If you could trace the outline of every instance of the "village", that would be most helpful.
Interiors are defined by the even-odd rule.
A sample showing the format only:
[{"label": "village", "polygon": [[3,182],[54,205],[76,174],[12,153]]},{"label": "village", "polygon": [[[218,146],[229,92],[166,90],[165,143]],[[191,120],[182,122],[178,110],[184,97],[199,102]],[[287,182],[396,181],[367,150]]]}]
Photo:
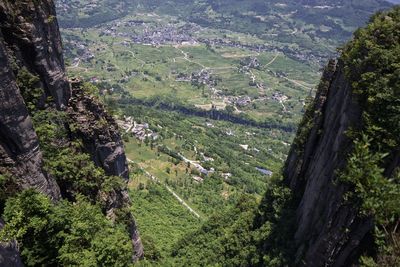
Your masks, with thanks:
[{"label": "village", "polygon": [[[127,134],[133,136],[141,142],[147,142],[148,140],[155,141],[159,139],[159,134],[152,130],[150,128],[148,123],[139,123],[135,121],[133,117],[125,116],[123,118],[115,120],[119,126],[123,133],[123,134]],[[199,161],[187,159],[184,155],[178,153],[178,154],[174,153],[174,156],[176,156],[182,161],[197,169],[199,175],[192,175],[193,179],[198,182],[202,182],[205,177],[215,172],[214,168],[207,169],[202,166]],[[205,153],[200,153],[201,158],[203,162],[211,162],[215,160],[211,157],[208,157],[203,154]],[[166,147],[165,149],[170,151],[172,150]]]},{"label": "village", "polygon": [[191,35],[200,29],[200,27],[192,23],[187,23],[183,25],[178,25],[170,23],[162,24],[156,24],[152,22],[147,22],[143,20],[138,20],[130,19],[126,21],[118,21],[110,23],[102,29],[100,36],[122,37],[127,38],[121,43],[127,47],[130,43],[145,45],[159,46],[162,45],[194,45],[198,44],[197,40]]},{"label": "village", "polygon": [[[162,139],[157,146],[159,151],[163,152],[176,158],[180,161],[197,170],[191,172],[190,175],[195,182],[201,183],[208,177],[216,172],[213,167],[206,168],[201,164],[213,163],[214,159],[213,157],[197,150],[197,149],[194,145],[194,151],[196,155],[196,159],[194,160],[188,158],[181,153],[176,152],[162,144]],[[132,117],[125,116],[116,120],[123,134],[127,134],[133,136],[140,142],[145,143],[149,140],[153,142],[159,140],[160,136],[159,134],[152,130],[148,123],[139,123]],[[259,152],[258,148],[252,148],[248,145],[242,144],[238,144],[238,150]],[[219,174],[225,181],[229,181],[233,174],[229,172],[219,173]],[[264,175],[271,176],[273,172],[258,167],[255,169]],[[206,122],[205,127],[212,128],[215,126],[210,122]],[[235,135],[229,128],[227,134]],[[254,135],[254,133],[248,133],[249,136]],[[159,130],[163,128],[158,125]]]},{"label": "village", "polygon": [[[313,62],[317,64],[324,64],[324,55],[319,55],[315,53],[310,53],[306,51],[299,50],[273,43],[268,42],[257,44],[239,41],[228,38],[218,38],[204,37],[201,33],[206,29],[195,23],[175,21],[171,22],[157,22],[141,19],[129,19],[119,20],[111,22],[101,28],[100,36],[121,37],[126,38],[121,44],[128,46],[132,43],[136,44],[157,46],[166,45],[197,45],[202,44],[208,47],[226,47],[243,49],[259,53],[265,52],[282,53],[293,59],[303,62]],[[151,13],[146,16],[160,20],[159,16]]]}]

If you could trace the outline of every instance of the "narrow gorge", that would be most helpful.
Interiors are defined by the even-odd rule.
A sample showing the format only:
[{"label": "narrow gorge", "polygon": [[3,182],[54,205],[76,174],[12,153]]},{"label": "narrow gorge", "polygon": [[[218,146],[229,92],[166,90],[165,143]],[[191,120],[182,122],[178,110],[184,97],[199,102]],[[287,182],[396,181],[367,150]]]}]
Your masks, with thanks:
[{"label": "narrow gorge", "polygon": [[[356,31],[352,40],[340,49],[340,57],[329,61],[323,72],[315,97],[307,99],[303,117],[282,170],[265,179],[266,193],[261,195],[240,191],[240,197],[231,201],[229,208],[195,223],[201,226],[186,234],[173,245],[164,265],[160,255],[154,256],[155,261],[146,261],[146,247],[142,243],[128,191],[129,167],[120,130],[111,111],[103,103],[96,87],[79,79],[68,79],[64,62],[62,41],[53,0],[0,0],[0,266],[130,266],[145,258],[143,265],[174,266],[400,266],[400,14],[400,7],[376,14],[365,27]],[[161,110],[222,120],[238,124],[292,133],[293,124],[252,123],[241,117],[230,114],[180,108],[173,105],[159,105]],[[225,163],[225,183],[231,178],[234,166]],[[191,143],[185,143],[182,136],[169,132],[177,144],[177,139],[191,149]],[[120,99],[119,105],[134,105],[135,99]],[[169,162],[162,166],[178,178],[178,168],[171,170]],[[213,163],[216,156],[202,153],[202,157]],[[142,106],[153,107],[157,104],[137,100]],[[204,179],[217,179],[218,171],[211,167],[213,175]],[[188,175],[191,162],[187,161],[182,169]],[[145,121],[139,121],[145,132],[150,127]],[[207,127],[193,126],[202,135]],[[163,151],[153,149],[153,140],[149,156]],[[135,170],[149,175],[140,164]],[[220,135],[216,131],[215,138],[227,138],[228,134]],[[199,181],[203,182],[203,175],[195,172]],[[162,126],[157,123],[153,130],[162,130]],[[138,125],[135,120],[126,132]],[[232,186],[221,182],[218,187]],[[138,182],[138,186],[144,190],[145,185]],[[261,150],[253,147],[255,155]],[[181,162],[175,159],[174,168]],[[157,251],[150,245],[150,252]],[[322,4],[330,1],[315,1]],[[227,189],[226,200],[230,197]],[[161,192],[153,189],[161,197]]]}]

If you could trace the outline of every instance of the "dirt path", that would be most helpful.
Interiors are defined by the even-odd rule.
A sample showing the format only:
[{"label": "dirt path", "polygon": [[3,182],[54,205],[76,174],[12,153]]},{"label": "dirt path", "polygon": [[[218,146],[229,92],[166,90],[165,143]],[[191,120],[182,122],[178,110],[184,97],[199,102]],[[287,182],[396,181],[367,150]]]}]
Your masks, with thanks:
[{"label": "dirt path", "polygon": [[[200,63],[194,61],[189,58],[189,54],[188,53],[183,51],[182,49],[176,47],[174,47],[178,50],[185,56],[183,57],[177,57],[183,59],[193,64],[195,64],[203,68],[202,71],[206,69],[209,69]],[[174,63],[176,60],[176,58],[174,58]]]},{"label": "dirt path", "polygon": [[[159,179],[150,173],[146,170],[141,167],[139,167],[145,174],[145,175],[153,181],[165,187],[181,204],[193,214],[198,218],[201,218],[201,216],[192,208],[177,194],[167,185],[166,184],[161,182],[160,179]],[[127,158],[128,162],[131,163],[135,163],[135,162]]]},{"label": "dirt path", "polygon": [[281,77],[288,81],[294,84],[302,87],[309,90],[312,90],[312,88],[307,86],[303,84],[298,82],[298,81],[293,80],[286,77]]},{"label": "dirt path", "polygon": [[278,58],[279,54],[276,54],[274,58],[264,66],[267,67],[273,63],[274,63],[277,58]]},{"label": "dirt path", "polygon": [[146,63],[145,61],[137,57],[134,52],[133,52],[129,50],[122,50],[129,53],[133,56],[132,57],[136,59],[142,63],[141,68],[143,68]]}]

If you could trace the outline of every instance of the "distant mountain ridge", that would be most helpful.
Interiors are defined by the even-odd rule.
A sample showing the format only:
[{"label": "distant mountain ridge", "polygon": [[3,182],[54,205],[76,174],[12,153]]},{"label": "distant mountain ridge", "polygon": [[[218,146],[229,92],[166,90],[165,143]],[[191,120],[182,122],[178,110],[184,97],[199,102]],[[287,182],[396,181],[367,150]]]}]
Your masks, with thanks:
[{"label": "distant mountain ridge", "polygon": [[90,5],[82,1],[71,2],[66,0],[59,0],[57,4],[61,28],[67,28],[72,27],[89,28],[108,21],[123,17],[131,13],[155,13],[177,17],[181,20],[198,24],[203,27],[215,28],[254,35],[263,40],[272,47],[287,49],[290,54],[307,54],[317,58],[317,61],[325,61],[336,54],[336,48],[351,38],[352,32],[367,22],[371,15],[377,11],[389,9],[393,4],[383,0],[351,0],[347,1],[309,0],[296,1],[292,0],[252,0],[248,1],[238,0],[201,0],[197,1],[179,0],[166,1],[160,0],[147,1],[143,0],[122,1],[110,0],[99,0],[97,5]]},{"label": "distant mountain ridge", "polygon": [[296,44],[299,50],[308,51],[318,56],[327,58],[332,56],[335,48],[350,39],[352,32],[367,22],[370,16],[379,10],[384,10],[389,8],[393,5],[383,0],[351,0],[347,1],[309,0],[296,1],[292,0],[273,0],[269,1],[255,0],[248,1],[236,0],[203,0],[194,2],[183,0],[166,1],[156,0],[151,2],[142,0],[136,0],[139,11],[152,11],[177,16],[206,27],[220,28],[255,35],[267,42],[277,42],[282,46]]}]

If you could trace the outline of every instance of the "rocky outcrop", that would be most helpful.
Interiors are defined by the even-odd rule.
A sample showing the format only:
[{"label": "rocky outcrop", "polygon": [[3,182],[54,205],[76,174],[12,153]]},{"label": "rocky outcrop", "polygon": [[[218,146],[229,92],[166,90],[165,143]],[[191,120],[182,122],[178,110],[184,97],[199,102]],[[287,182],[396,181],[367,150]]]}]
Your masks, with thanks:
[{"label": "rocky outcrop", "polygon": [[77,137],[83,140],[86,151],[92,156],[94,162],[105,170],[106,174],[118,176],[128,179],[128,168],[122,140],[118,130],[118,126],[115,121],[105,110],[104,106],[92,96],[86,93],[82,89],[82,84],[78,81],[72,81],[72,97],[69,99],[67,112],[78,127],[77,126],[76,133]]},{"label": "rocky outcrop", "polygon": [[[47,195],[55,201],[61,198],[60,189],[56,182],[43,168],[43,159],[37,135],[17,81],[16,76],[21,69],[25,69],[33,76],[38,77],[38,85],[43,91],[42,100],[51,98],[54,103],[47,104],[61,110],[68,115],[75,127],[71,135],[71,140],[79,139],[83,141],[85,153],[90,154],[96,165],[104,169],[105,173],[110,176],[121,176],[127,181],[129,173],[122,141],[115,122],[98,101],[84,93],[80,87],[75,84],[72,88],[66,76],[63,56],[61,39],[53,1],[49,0],[36,1],[24,0],[14,1],[6,0],[0,2],[0,174],[11,176],[15,181],[18,190],[33,188]],[[126,188],[121,188],[110,192],[99,192],[106,204],[105,213],[112,219],[117,216],[115,210],[120,209],[128,210],[130,201]],[[124,212],[124,220],[127,224],[135,251],[134,260],[143,256],[143,249],[134,218],[130,212]],[[0,246],[0,250],[6,252],[14,244]],[[39,108],[47,108],[45,103]],[[13,254],[4,253],[4,257]]]},{"label": "rocky outcrop", "polygon": [[39,142],[23,99],[17,86],[16,81],[5,50],[4,41],[0,31],[0,173],[8,173],[16,179],[18,185],[21,189],[34,188],[47,195],[54,200],[60,199],[60,191],[54,179],[48,176],[43,169],[43,162],[42,155],[39,148]]},{"label": "rocky outcrop", "polygon": [[[16,242],[11,242],[4,244],[0,244],[0,267],[20,267],[24,266],[20,257],[18,248]],[[4,223],[0,218],[0,229],[4,228]]]},{"label": "rocky outcrop", "polygon": [[6,0],[0,2],[0,12],[1,30],[3,34],[11,55],[17,64],[25,66],[28,70],[41,78],[42,85],[48,95],[52,96],[55,102],[59,108],[66,106],[70,93],[69,84],[66,77],[62,49],[61,38],[57,21],[54,4],[52,0],[35,1],[14,1]]},{"label": "rocky outcrop", "polygon": [[[114,190],[110,192],[105,193],[101,193],[102,202],[105,203],[106,209],[107,217],[113,220],[117,219],[118,210],[123,210],[124,208],[128,208],[131,202],[130,198],[126,189],[119,190]],[[136,222],[131,212],[127,212],[124,214],[124,218],[120,218],[127,222],[127,226],[134,250],[134,255],[132,255],[133,261],[136,261],[143,257],[144,253],[144,250]]]},{"label": "rocky outcrop", "polygon": [[[312,127],[300,129],[298,135],[306,135],[305,141],[294,145],[288,157],[284,171],[285,178],[299,201],[296,215],[297,219],[295,238],[297,250],[296,258],[299,265],[312,266],[350,266],[360,255],[372,241],[370,233],[374,226],[371,218],[358,218],[358,209],[353,205],[344,202],[344,194],[349,190],[347,186],[337,181],[338,171],[343,169],[347,162],[347,157],[353,146],[353,141],[345,133],[351,127],[356,127],[360,126],[362,112],[356,97],[345,77],[342,62],[331,61],[324,74],[315,101],[309,123],[304,124]],[[301,259],[304,263],[300,264]]]},{"label": "rocky outcrop", "polygon": [[[118,130],[118,126],[113,118],[106,112],[104,107],[95,97],[84,92],[80,81],[76,80],[71,82],[72,92],[72,96],[69,100],[66,111],[76,126],[73,136],[82,140],[86,152],[90,154],[96,165],[104,169],[107,175],[123,177],[127,181],[129,177],[127,161],[125,154],[122,140]],[[105,203],[105,209],[108,217],[113,219],[117,216],[116,211],[130,205],[130,199],[126,189],[112,191],[102,195],[103,202]],[[135,251],[134,261],[143,256],[143,248],[137,227],[133,216],[129,211],[126,215],[125,221],[128,221],[128,228]]]}]

